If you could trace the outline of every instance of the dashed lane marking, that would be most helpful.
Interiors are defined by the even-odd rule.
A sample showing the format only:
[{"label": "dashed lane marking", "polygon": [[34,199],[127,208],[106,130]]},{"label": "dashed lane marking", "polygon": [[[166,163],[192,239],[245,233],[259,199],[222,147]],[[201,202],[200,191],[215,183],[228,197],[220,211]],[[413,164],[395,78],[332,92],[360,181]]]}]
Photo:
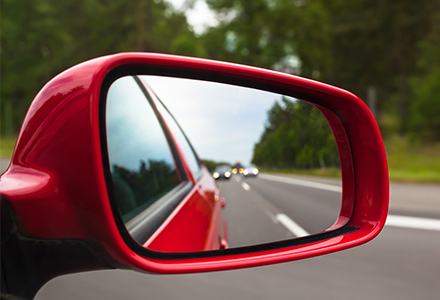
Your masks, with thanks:
[{"label": "dashed lane marking", "polygon": [[310,234],[306,231],[300,226],[286,215],[284,214],[277,214],[276,217],[277,220],[293,234],[297,237],[309,236],[308,235]]},{"label": "dashed lane marking", "polygon": [[[388,226],[404,228],[417,229],[435,231],[440,231],[440,220],[436,219],[416,217],[406,216],[392,215],[388,215],[387,220],[385,225]],[[265,174],[260,174],[259,177],[266,180],[274,181],[297,185],[319,189],[324,190],[335,192],[342,192],[342,187],[338,186],[320,183],[304,180],[292,178],[271,175]],[[292,222],[297,225],[293,220]],[[278,220],[278,214],[277,217]]]},{"label": "dashed lane marking", "polygon": [[250,190],[250,186],[246,183],[244,182],[240,185],[242,186],[244,190],[249,191]]}]

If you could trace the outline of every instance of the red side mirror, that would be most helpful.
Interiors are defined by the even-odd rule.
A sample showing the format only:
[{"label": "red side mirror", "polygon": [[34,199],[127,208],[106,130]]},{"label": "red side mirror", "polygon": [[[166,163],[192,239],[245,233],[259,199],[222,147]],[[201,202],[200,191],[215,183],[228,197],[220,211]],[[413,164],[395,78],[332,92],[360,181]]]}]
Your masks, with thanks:
[{"label": "red side mirror", "polygon": [[[385,223],[388,207],[388,172],[385,152],[378,126],[366,105],[350,92],[319,82],[278,72],[230,63],[178,56],[142,53],[123,53],[99,58],[85,62],[69,69],[48,82],[35,98],[24,121],[10,167],[1,177],[0,191],[11,211],[20,235],[41,242],[52,249],[57,247],[55,241],[80,245],[92,253],[106,253],[92,263],[84,262],[78,269],[63,267],[47,276],[87,269],[117,267],[157,273],[179,273],[213,271],[264,265],[301,259],[334,252],[363,244],[378,235]],[[333,226],[322,232],[308,236],[265,244],[211,251],[170,253],[149,250],[136,240],[127,228],[118,203],[111,195],[112,181],[106,142],[105,109],[109,87],[120,77],[154,75],[214,82],[272,92],[303,100],[318,108],[325,116],[333,131],[338,149],[342,175],[342,205],[339,217]],[[208,172],[206,178],[191,169],[190,162],[182,158],[181,166],[176,170],[178,178],[190,184],[178,187],[183,199],[197,187],[199,180],[213,180]],[[168,212],[162,224],[168,224],[170,216],[178,217],[188,200],[181,200]],[[184,149],[177,146],[172,155],[183,156]],[[221,197],[218,206],[225,207],[225,200]],[[63,262],[62,250],[56,254]],[[218,242],[225,248],[225,239]],[[44,263],[52,264],[50,258]]]}]

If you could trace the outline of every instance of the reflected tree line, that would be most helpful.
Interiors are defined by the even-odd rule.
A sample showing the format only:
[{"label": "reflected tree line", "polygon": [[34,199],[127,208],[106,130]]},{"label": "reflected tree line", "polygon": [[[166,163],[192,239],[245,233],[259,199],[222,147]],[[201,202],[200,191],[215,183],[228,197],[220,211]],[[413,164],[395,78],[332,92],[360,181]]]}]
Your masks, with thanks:
[{"label": "reflected tree line", "polygon": [[119,204],[120,210],[124,220],[126,222],[144,210],[169,191],[180,183],[175,167],[162,160],[153,160],[149,159],[148,163],[142,160],[138,170],[134,170],[115,164],[112,165],[112,176],[114,187],[114,194]]},{"label": "reflected tree line", "polygon": [[295,169],[307,169],[318,168],[339,167],[339,161],[337,148],[331,128],[323,115],[318,109],[311,105],[300,101],[292,101],[283,97],[280,102],[276,102],[272,108],[268,111],[268,120],[260,140],[254,147],[252,162],[261,167],[272,168]]}]

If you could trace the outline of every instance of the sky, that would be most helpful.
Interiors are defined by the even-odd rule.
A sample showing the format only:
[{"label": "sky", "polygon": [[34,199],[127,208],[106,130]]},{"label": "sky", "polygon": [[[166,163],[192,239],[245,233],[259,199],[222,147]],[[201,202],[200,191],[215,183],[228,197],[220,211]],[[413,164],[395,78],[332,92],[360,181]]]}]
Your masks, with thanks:
[{"label": "sky", "polygon": [[216,161],[224,161],[232,164],[239,162],[246,165],[251,162],[254,146],[259,140],[264,130],[268,111],[276,101],[281,99],[280,95],[263,91],[247,88],[217,83],[177,78],[171,78],[156,76],[145,76],[148,83],[176,119],[202,159],[208,159]]},{"label": "sky", "polygon": [[[190,25],[192,25],[196,33],[202,33],[206,26],[212,26],[216,25],[216,20],[214,15],[212,11],[208,7],[205,1],[196,0],[195,4],[193,9],[186,11],[187,19]],[[182,8],[186,0],[166,0],[173,5],[178,9]]]}]

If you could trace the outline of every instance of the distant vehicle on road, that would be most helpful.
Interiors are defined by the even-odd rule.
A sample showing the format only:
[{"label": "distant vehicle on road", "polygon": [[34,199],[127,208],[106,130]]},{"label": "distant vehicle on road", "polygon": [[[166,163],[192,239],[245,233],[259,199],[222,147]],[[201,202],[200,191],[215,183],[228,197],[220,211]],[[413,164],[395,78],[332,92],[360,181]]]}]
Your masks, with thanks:
[{"label": "distant vehicle on road", "polygon": [[239,162],[237,162],[232,169],[232,173],[235,175],[238,174],[242,174],[244,169],[244,166]]},{"label": "distant vehicle on road", "polygon": [[247,166],[249,167],[244,168],[243,172],[241,173],[246,177],[255,177],[259,174],[259,170],[256,166],[252,165]]},{"label": "distant vehicle on road", "polygon": [[217,180],[222,179],[230,179],[231,175],[232,177],[232,172],[229,166],[223,165],[216,167],[214,172],[213,174],[213,178]]}]

